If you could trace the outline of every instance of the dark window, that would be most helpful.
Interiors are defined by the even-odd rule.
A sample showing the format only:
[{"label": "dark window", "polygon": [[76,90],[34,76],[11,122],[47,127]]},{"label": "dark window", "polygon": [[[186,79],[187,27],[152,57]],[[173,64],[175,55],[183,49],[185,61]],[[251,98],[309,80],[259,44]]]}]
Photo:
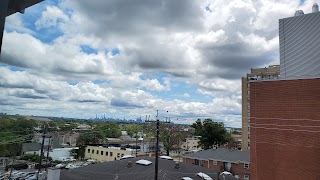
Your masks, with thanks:
[{"label": "dark window", "polygon": [[92,154],[94,154],[94,150],[92,150]]},{"label": "dark window", "polygon": [[96,154],[99,154],[99,150],[97,150]]},{"label": "dark window", "polygon": [[125,154],[121,154],[121,157],[125,156],[123,155]]},{"label": "dark window", "polygon": [[245,162],[244,167],[245,169],[249,169],[249,164],[246,164]]},{"label": "dark window", "polygon": [[90,153],[90,149],[88,149],[88,153]]},{"label": "dark window", "polygon": [[110,152],[110,156],[113,156],[113,152]]},{"label": "dark window", "polygon": [[117,157],[120,157],[120,153],[117,153]]},{"label": "dark window", "polygon": [[102,150],[100,154],[103,155],[103,151]]},{"label": "dark window", "polygon": [[105,155],[108,156],[108,152],[106,150]]}]

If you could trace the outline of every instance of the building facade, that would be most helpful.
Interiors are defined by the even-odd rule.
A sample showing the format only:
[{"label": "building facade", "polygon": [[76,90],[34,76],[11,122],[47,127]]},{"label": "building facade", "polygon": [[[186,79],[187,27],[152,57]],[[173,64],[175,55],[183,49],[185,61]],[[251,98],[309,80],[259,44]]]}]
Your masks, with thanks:
[{"label": "building facade", "polygon": [[203,148],[199,147],[199,143],[200,139],[201,136],[194,136],[186,138],[186,141],[182,143],[180,148],[186,152],[196,151],[203,150],[201,149]]},{"label": "building facade", "polygon": [[265,68],[261,68],[251,69],[251,72],[244,77],[242,77],[242,140],[241,145],[243,150],[246,150],[250,148],[250,118],[249,120],[250,114],[250,108],[249,104],[250,100],[249,96],[250,94],[250,86],[248,82],[251,80],[255,80],[274,79],[278,79],[280,75],[280,66],[278,65],[273,65]]},{"label": "building facade", "polygon": [[282,19],[279,20],[279,30],[280,52],[280,65],[281,77],[286,78],[309,77],[320,77],[320,70],[320,53],[319,49],[320,39],[320,12],[315,11],[314,13],[296,16]]},{"label": "building facade", "polygon": [[192,164],[198,166],[200,166],[212,169],[220,173],[224,171],[227,171],[232,173],[234,177],[241,179],[248,180],[250,179],[250,151],[247,150],[243,151],[236,150],[232,149],[218,148],[219,149],[211,149],[200,151],[195,153],[191,153],[183,155],[183,162],[188,164]]},{"label": "building facade", "polygon": [[133,151],[123,150],[119,148],[108,147],[98,146],[87,146],[85,150],[85,158],[88,159],[94,159],[101,162],[107,162],[111,161],[118,160],[125,155],[133,155],[135,154]]},{"label": "building facade", "polygon": [[314,78],[312,79],[270,80],[250,82],[250,119],[251,125],[250,129],[251,137],[251,173],[252,179],[265,180],[279,180],[288,179],[292,180],[313,179],[320,179],[319,163],[320,161],[320,147],[319,149],[320,140],[320,78]]}]

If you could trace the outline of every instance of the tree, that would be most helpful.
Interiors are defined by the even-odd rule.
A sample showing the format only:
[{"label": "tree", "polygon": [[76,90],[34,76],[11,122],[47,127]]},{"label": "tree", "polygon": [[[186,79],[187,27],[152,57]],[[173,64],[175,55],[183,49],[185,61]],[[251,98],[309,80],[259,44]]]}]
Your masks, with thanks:
[{"label": "tree", "polygon": [[4,117],[0,117],[0,127],[1,131],[0,142],[0,157],[8,157],[17,156],[21,154],[21,151],[22,143],[30,141],[32,139],[33,131],[33,127],[37,125],[37,123],[33,120],[28,120],[22,117],[18,117],[12,118],[9,116],[2,116]]},{"label": "tree", "polygon": [[94,130],[94,131],[99,133],[103,138],[117,138],[121,136],[121,131],[118,125],[119,124],[117,124],[113,122],[99,122]]},{"label": "tree", "polygon": [[142,130],[141,126],[140,126],[136,124],[133,124],[131,125],[126,128],[127,132],[127,133],[131,138],[135,136],[136,139],[137,137],[137,133]]},{"label": "tree", "polygon": [[200,138],[199,145],[204,149],[208,149],[212,148],[213,145],[221,145],[231,141],[233,139],[232,138],[229,133],[225,130],[224,125],[223,123],[219,122],[215,122],[211,119],[206,119],[202,122],[199,118],[196,122],[191,125],[191,127],[195,129],[194,135],[198,136],[202,136]]},{"label": "tree", "polygon": [[96,132],[89,132],[91,133],[86,133],[80,134],[78,138],[77,139],[77,146],[80,146],[88,144],[96,144],[100,143],[100,140],[103,139],[103,138],[100,133]]},{"label": "tree", "polygon": [[188,136],[188,133],[179,131],[179,129],[171,125],[173,124],[167,125],[161,124],[160,127],[160,141],[163,142],[165,151],[166,151],[166,155],[170,156],[170,151],[173,150],[180,150],[180,142]]},{"label": "tree", "polygon": [[85,147],[87,146],[81,145],[80,144],[79,149],[73,149],[70,151],[70,155],[71,155],[76,159],[78,159],[83,160],[85,157]]}]

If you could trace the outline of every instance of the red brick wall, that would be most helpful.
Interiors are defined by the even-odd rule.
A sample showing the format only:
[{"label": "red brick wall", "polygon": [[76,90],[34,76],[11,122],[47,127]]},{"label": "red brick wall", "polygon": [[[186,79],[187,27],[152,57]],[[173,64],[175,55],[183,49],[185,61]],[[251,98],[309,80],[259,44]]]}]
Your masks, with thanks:
[{"label": "red brick wall", "polygon": [[250,149],[251,157],[251,179],[256,180],[308,180],[315,180],[320,179],[320,147],[318,146],[320,143],[320,79],[303,79],[301,80],[285,80],[254,82],[250,82],[250,133],[251,137],[250,141],[251,145]]},{"label": "red brick wall", "polygon": [[194,164],[195,162],[195,160],[193,159],[187,158],[183,158],[183,162],[189,164]]},{"label": "red brick wall", "polygon": [[[243,163],[239,163],[239,164],[232,163],[231,168],[233,174],[235,175],[239,175],[240,178],[243,178],[245,174],[250,175],[250,166],[249,169],[245,169]],[[211,160],[208,161],[210,162],[206,161],[204,163],[204,167],[212,169],[218,172],[222,172],[223,170],[223,166],[224,166],[223,162],[219,161],[218,160],[217,165],[214,165],[213,161]],[[184,163],[193,164],[195,163],[195,159],[183,158],[183,161]],[[209,162],[209,167],[208,165]]]},{"label": "red brick wall", "polygon": [[244,178],[244,175],[249,175],[250,177],[250,164],[248,169],[244,168],[244,164],[242,163],[238,163],[240,164],[232,164],[231,169],[231,170],[234,175],[239,175],[239,178],[242,179]]},{"label": "red brick wall", "polygon": [[218,161],[217,164],[218,165],[214,165],[213,161],[211,160],[210,159],[209,168],[212,169],[213,169],[219,172],[221,172],[221,171],[223,168],[223,162]]}]

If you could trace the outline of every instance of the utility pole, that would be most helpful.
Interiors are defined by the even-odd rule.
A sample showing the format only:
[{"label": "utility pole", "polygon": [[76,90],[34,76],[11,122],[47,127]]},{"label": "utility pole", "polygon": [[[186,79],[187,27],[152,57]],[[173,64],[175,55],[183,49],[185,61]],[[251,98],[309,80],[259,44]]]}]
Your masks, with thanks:
[{"label": "utility pole", "polygon": [[[52,141],[51,137],[52,139],[51,135],[49,138],[49,142],[47,148],[46,162],[46,169],[45,169],[47,173],[48,164],[49,152],[51,145],[52,147],[52,142],[50,141]],[[50,146],[49,147],[49,145],[50,145]]]},{"label": "utility pole", "polygon": [[138,142],[137,131],[136,133],[136,138],[135,151],[135,155],[137,158],[137,140]]},{"label": "utility pole", "polygon": [[[39,174],[41,170],[42,162],[43,152],[44,148],[44,144],[46,136],[47,130],[48,132],[48,127],[46,126],[44,126],[42,138],[41,151],[40,153],[39,164],[37,176],[37,180],[39,180]],[[49,147],[49,144],[48,145]]]},{"label": "utility pole", "polygon": [[[159,134],[160,120],[158,118],[158,109],[157,112],[156,121],[148,120],[145,122],[154,122],[152,123],[156,122],[156,148],[155,157],[156,155],[155,160],[155,178],[153,179],[158,180],[158,167],[159,151]],[[170,122],[166,120],[164,123],[170,123]]]},{"label": "utility pole", "polygon": [[44,146],[45,136],[46,138],[45,134],[43,134],[42,139],[41,149],[39,161],[38,167],[37,180],[39,179],[39,174],[41,170],[42,163],[42,159]]}]

